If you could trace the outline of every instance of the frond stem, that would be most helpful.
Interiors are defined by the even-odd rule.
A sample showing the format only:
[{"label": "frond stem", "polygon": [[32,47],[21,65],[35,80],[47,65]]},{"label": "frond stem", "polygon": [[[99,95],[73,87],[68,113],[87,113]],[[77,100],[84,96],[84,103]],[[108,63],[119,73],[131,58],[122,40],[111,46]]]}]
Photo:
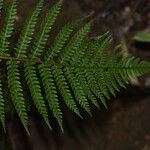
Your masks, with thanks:
[{"label": "frond stem", "polygon": [[145,67],[141,66],[143,67],[139,66],[141,67],[137,66],[132,67],[118,66],[112,66],[114,67],[110,66],[112,67],[108,66],[94,66],[90,65],[92,66],[88,65],[89,66],[84,65],[80,65],[60,64],[56,62],[53,60],[49,61],[49,62],[41,60],[40,58],[38,59],[23,58],[11,57],[4,56],[0,56],[0,60],[7,60],[5,61],[9,60],[23,62],[28,62],[39,63],[43,63],[51,65],[57,65],[59,66],[71,68],[71,67],[75,68],[74,67],[87,69],[91,68],[89,69],[107,69],[105,70],[110,69],[115,69],[113,68],[118,69],[135,69],[139,68],[137,69],[142,68],[150,68],[149,66]]}]

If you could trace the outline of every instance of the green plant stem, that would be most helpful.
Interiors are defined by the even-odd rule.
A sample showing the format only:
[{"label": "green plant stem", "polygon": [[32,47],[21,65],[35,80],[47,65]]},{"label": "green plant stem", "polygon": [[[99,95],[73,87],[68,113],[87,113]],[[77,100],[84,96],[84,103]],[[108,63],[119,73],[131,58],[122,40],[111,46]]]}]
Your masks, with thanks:
[{"label": "green plant stem", "polygon": [[[80,65],[74,64],[76,65],[63,64],[59,64],[58,62],[58,66],[66,67],[70,68],[71,67],[84,68],[84,69],[88,68],[100,70],[98,69],[107,69],[105,70],[110,69],[133,69],[133,68],[135,69],[140,68],[144,68],[142,67],[126,67],[114,66],[115,67],[110,66],[112,67],[106,66],[101,67],[103,66],[88,66],[90,65],[86,66],[84,65]],[[22,58],[10,57],[4,56],[0,56],[0,60],[7,60],[5,61],[10,60],[14,61],[27,62],[40,63],[38,64],[43,63],[48,64],[46,63],[53,65],[57,65],[57,63],[52,60],[50,62],[44,61],[40,60],[42,59],[38,59]],[[143,67],[146,68],[150,68],[148,67]]]}]

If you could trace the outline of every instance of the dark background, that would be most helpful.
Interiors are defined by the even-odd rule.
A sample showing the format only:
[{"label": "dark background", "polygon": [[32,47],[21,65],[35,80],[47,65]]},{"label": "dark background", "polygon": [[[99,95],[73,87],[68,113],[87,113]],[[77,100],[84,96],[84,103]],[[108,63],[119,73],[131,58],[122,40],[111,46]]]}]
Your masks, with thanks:
[{"label": "dark background", "polygon": [[[8,119],[8,130],[6,134],[0,131],[0,150],[150,150],[150,78],[149,74],[146,75],[131,83],[126,89],[122,89],[116,98],[112,98],[112,100],[109,104],[108,110],[103,109],[99,110],[93,107],[93,119],[85,115],[85,120],[81,120],[70,112],[65,112],[64,130],[64,134],[61,133],[57,127],[52,132],[47,129],[46,125],[42,123],[42,119],[37,115],[32,116],[30,121],[31,131],[31,137],[28,137],[18,121],[18,119]],[[61,26],[69,20],[80,18],[93,12],[93,18],[96,18],[96,22],[91,31],[91,36],[98,35],[103,33],[109,30],[112,34],[114,39],[114,43],[121,43],[124,51],[128,51],[136,56],[138,56],[145,60],[150,60],[150,47],[149,43],[138,43],[133,40],[133,37],[136,32],[141,30],[150,31],[150,0],[65,0],[62,12],[59,16],[55,25],[55,29],[51,33],[51,40],[56,36],[56,32],[60,29]],[[15,34],[17,36],[27,15],[37,1],[34,0],[18,0],[18,13]],[[54,4],[55,0],[45,0],[43,13]]]}]

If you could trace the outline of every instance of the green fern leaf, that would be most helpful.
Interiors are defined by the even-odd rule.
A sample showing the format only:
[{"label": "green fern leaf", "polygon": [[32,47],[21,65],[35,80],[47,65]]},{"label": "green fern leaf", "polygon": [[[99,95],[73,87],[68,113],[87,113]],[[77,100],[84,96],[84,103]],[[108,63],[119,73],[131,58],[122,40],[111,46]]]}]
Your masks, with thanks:
[{"label": "green fern leaf", "polygon": [[[78,56],[80,60],[83,60],[81,61],[80,62],[80,63],[82,62],[84,64],[88,64],[92,65],[94,61],[94,59],[91,60],[91,58],[99,57],[97,55],[98,51],[97,53],[98,49],[100,53],[100,48],[102,43],[104,40],[105,39],[109,36],[109,32],[107,32],[101,36],[95,38],[87,39],[86,39],[84,43],[86,44],[86,48],[83,52],[81,48],[80,49],[80,54],[83,54],[79,56],[78,52],[75,54],[77,55],[76,60],[78,60]],[[102,49],[105,50],[105,48]],[[100,58],[99,61],[101,60]]]},{"label": "green fern leaf", "polygon": [[31,58],[33,59],[37,57],[38,56],[40,56],[43,51],[45,45],[49,35],[48,34],[50,31],[52,27],[52,25],[53,25],[60,10],[63,3],[63,0],[61,0],[56,4],[52,7],[52,8],[47,14],[43,22],[42,22],[40,30],[37,36],[36,35],[35,43],[34,41],[32,51]]},{"label": "green fern leaf", "polygon": [[[126,55],[122,60],[122,67],[126,68],[126,78],[128,78],[128,80],[132,80],[132,79],[141,75],[146,72],[148,68],[143,64],[145,64],[144,60],[143,62],[139,60],[139,59],[135,57],[130,55]],[[141,64],[143,65],[140,65]]]},{"label": "green fern leaf", "polygon": [[[113,72],[113,68],[116,68],[118,65],[118,53],[120,49],[120,45],[116,46],[112,51],[112,52],[108,58],[107,65],[107,67],[111,68],[107,70],[108,74],[107,72],[109,78],[111,79],[111,82],[114,89],[115,90],[119,92],[120,86],[121,84],[121,87],[125,87],[124,86],[122,83],[116,82],[116,79]],[[121,77],[126,84],[128,84],[128,77],[126,75],[125,69],[118,69],[118,73],[120,73]]]},{"label": "green fern leaf", "polygon": [[24,69],[26,80],[30,90],[31,95],[33,99],[35,105],[37,109],[41,115],[44,119],[50,129],[51,129],[48,118],[48,114],[44,99],[41,93],[42,93],[39,81],[37,76],[36,69],[36,68],[33,63],[26,63],[25,65],[25,69]]},{"label": "green fern leaf", "polygon": [[5,21],[4,26],[0,34],[0,55],[3,56],[3,55],[5,56],[9,56],[8,51],[8,44],[9,46],[8,38],[10,38],[12,34],[14,27],[14,23],[16,16],[16,0],[12,0],[10,5],[7,10],[7,13]]},{"label": "green fern leaf", "polygon": [[72,91],[73,91],[77,101],[78,101],[82,108],[85,109],[91,116],[91,112],[88,101],[87,100],[83,90],[80,84],[80,82],[77,82],[79,81],[75,78],[74,71],[73,72],[74,68],[68,69],[69,68],[65,68],[65,72],[64,70],[67,80],[68,80],[70,85],[71,85]]},{"label": "green fern leaf", "polygon": [[98,105],[97,99],[93,93],[92,92],[90,88],[87,83],[87,81],[85,77],[80,71],[80,69],[76,69],[76,77],[78,80],[83,89],[84,93],[85,93],[87,98],[98,108],[99,108],[99,103]]},{"label": "green fern leaf", "polygon": [[[117,65],[118,67],[118,71],[119,69],[118,73],[119,72],[121,77],[124,82],[124,83],[128,84],[130,80],[132,80],[131,76],[129,75],[131,74],[128,74],[129,69],[126,65],[126,64],[130,58],[131,57],[125,56],[122,60],[122,65]],[[128,68],[126,69],[122,69],[122,67]],[[133,58],[132,57],[132,59],[133,59]]]},{"label": "green fern leaf", "polygon": [[49,66],[47,65],[42,64],[42,65],[39,66],[40,75],[43,82],[44,87],[46,95],[46,98],[48,102],[49,106],[61,129],[63,132],[62,119],[62,112],[61,112],[58,100],[57,91],[54,81],[53,77],[52,72]]},{"label": "green fern leaf", "polygon": [[52,67],[52,72],[57,86],[62,96],[63,97],[66,104],[68,108],[78,115],[78,116],[82,118],[78,109],[72,96],[69,88],[65,78],[64,75],[64,74],[61,68],[60,67],[55,65],[55,66]]},{"label": "green fern leaf", "polygon": [[93,59],[91,63],[92,65],[96,64],[100,66],[104,66],[106,61],[106,51],[110,44],[112,40],[110,35],[108,35],[101,43],[101,39],[98,46],[100,47],[97,49],[97,53],[96,53],[94,58]]},{"label": "green fern leaf", "polygon": [[113,81],[111,77],[111,76],[108,71],[103,71],[103,73],[104,81],[107,83],[105,83],[109,92],[114,96],[116,96],[116,91],[119,91],[118,86],[117,88],[116,82]]},{"label": "green fern leaf", "polygon": [[[82,48],[86,47],[85,48],[85,49],[83,54],[79,56],[79,61],[80,59],[79,63],[86,64],[90,64],[91,66],[91,57],[92,59],[97,51],[97,49],[95,45],[96,45],[95,40],[93,39],[85,39],[85,40],[81,45]],[[78,60],[76,56],[76,62]],[[85,46],[84,44],[85,42]]]},{"label": "green fern leaf", "polygon": [[[33,98],[35,105],[37,109],[43,117],[45,121],[49,127],[50,128],[51,128],[49,124],[48,115],[45,103],[43,97],[41,93],[40,84],[37,77],[34,65],[33,63],[27,63],[23,66],[25,66],[25,74],[26,80],[30,90],[32,98]],[[26,52],[27,48],[29,45],[32,39],[32,37],[37,20],[37,18],[42,8],[43,4],[43,0],[41,0],[35,7],[33,10],[33,11],[27,20],[27,21],[24,28],[22,32],[19,40],[17,44],[16,51],[16,57],[26,57]]]},{"label": "green fern leaf", "polygon": [[24,127],[28,134],[30,134],[28,128],[28,115],[27,115],[25,102],[23,94],[22,95],[23,90],[21,86],[19,74],[19,70],[17,68],[17,62],[9,61],[7,62],[8,68],[7,66],[8,74],[8,85],[9,87],[12,100],[13,103],[20,119]]},{"label": "green fern leaf", "polygon": [[68,40],[72,32],[80,25],[83,20],[84,19],[79,19],[81,20],[78,20],[70,22],[63,27],[55,39],[53,43],[49,49],[47,54],[46,56],[46,60],[48,61],[52,59],[54,58],[52,57],[57,57],[57,56],[60,52],[64,46],[66,41]]},{"label": "green fern leaf", "polygon": [[106,102],[105,101],[104,96],[100,88],[97,84],[97,79],[96,79],[94,74],[96,74],[92,71],[94,70],[91,70],[87,68],[87,69],[84,70],[84,73],[87,80],[89,86],[91,90],[101,101],[106,108],[107,108]]},{"label": "green fern leaf", "polygon": [[75,34],[68,44],[64,49],[64,51],[62,55],[61,56],[60,61],[62,64],[66,64],[65,63],[70,61],[73,57],[75,53],[78,49],[80,45],[83,41],[84,39],[87,35],[91,27],[91,23],[89,23],[85,25],[80,31]]},{"label": "green fern leaf", "polygon": [[86,52],[88,47],[88,43],[86,39],[84,41],[83,40],[81,44],[80,42],[80,45],[78,49],[79,50],[75,52],[74,56],[73,56],[71,61],[70,62],[72,65],[79,64],[82,62],[83,62],[83,58]]},{"label": "green fern leaf", "polygon": [[107,88],[107,84],[105,79],[104,81],[104,72],[106,72],[102,69],[98,69],[100,70],[93,70],[93,72],[94,74],[99,87],[99,88],[103,94],[107,99],[110,99],[109,92]]},{"label": "green fern leaf", "polygon": [[16,57],[22,57],[22,58],[24,57],[25,59],[26,55],[26,52],[27,48],[29,45],[32,39],[32,37],[35,27],[37,20],[37,18],[42,8],[43,4],[43,0],[40,0],[38,4],[37,4],[33,10],[33,11],[27,20],[25,25],[23,29],[15,49],[16,51]]},{"label": "green fern leaf", "polygon": [[96,82],[94,75],[93,77],[93,74],[91,70],[88,69],[90,68],[86,68],[86,69],[83,70],[83,68],[81,71],[86,78],[87,79],[88,85],[93,93],[98,97],[101,95],[99,95],[101,91],[100,92],[99,88],[97,84],[97,80]]},{"label": "green fern leaf", "polygon": [[[116,81],[118,85],[123,88],[126,88],[126,86],[125,86],[127,82],[123,80],[125,79],[121,78],[123,77],[119,75],[118,72],[119,71],[121,71],[121,69],[117,68],[117,65],[116,68],[113,68],[109,69],[110,74],[114,77],[115,81],[115,83]],[[124,69],[124,71],[125,71],[125,70]],[[128,80],[129,80],[129,79],[128,78]]]},{"label": "green fern leaf", "polygon": [[[112,49],[112,54],[106,51],[111,48],[111,43],[112,39],[109,32],[107,32],[101,36],[89,38],[88,35],[92,23],[90,22],[82,26],[83,20],[88,17],[67,23],[58,34],[49,48],[47,52],[45,51],[46,43],[48,39],[50,31],[62,6],[63,0],[60,0],[49,10],[41,24],[39,31],[32,43],[33,34],[35,30],[38,17],[43,5],[43,0],[40,0],[34,8],[31,14],[27,20],[16,43],[11,38],[13,35],[14,23],[16,15],[16,0],[12,0],[8,8],[4,24],[0,33],[0,62],[7,67],[7,74],[3,72],[8,81],[4,81],[0,78],[0,121],[5,131],[5,107],[5,100],[3,96],[3,92],[5,89],[4,82],[8,82],[8,88],[10,92],[10,97],[17,113],[22,123],[28,134],[29,134],[28,125],[28,117],[26,105],[29,101],[25,101],[24,92],[24,81],[21,81],[22,74],[25,78],[26,86],[30,89],[31,98],[37,110],[50,128],[51,129],[48,116],[48,110],[46,104],[47,103],[52,113],[63,132],[63,115],[59,99],[62,95],[63,101],[69,109],[82,118],[77,105],[79,106],[91,115],[90,103],[94,104],[98,109],[101,102],[107,109],[107,100],[110,99],[110,95],[111,93],[114,97],[121,87],[125,87],[131,80],[148,72],[150,72],[150,63],[143,61],[131,55],[127,54],[120,55],[119,51],[120,47],[118,46]],[[0,12],[4,1],[0,0]],[[15,51],[10,52],[7,50],[15,48]],[[9,44],[9,40],[14,42]],[[29,51],[28,47],[31,47],[31,51]],[[21,72],[23,68],[25,72]],[[77,29],[81,26],[81,29]]]}]

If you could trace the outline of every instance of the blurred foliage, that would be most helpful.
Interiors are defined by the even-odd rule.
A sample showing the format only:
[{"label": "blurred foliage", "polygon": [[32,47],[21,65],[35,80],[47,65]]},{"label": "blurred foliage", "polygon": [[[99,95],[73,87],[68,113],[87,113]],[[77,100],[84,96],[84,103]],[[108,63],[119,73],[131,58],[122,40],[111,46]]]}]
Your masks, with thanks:
[{"label": "blurred foliage", "polygon": [[134,38],[135,41],[140,42],[150,42],[150,32],[142,31],[140,31],[136,33],[133,38]]}]

